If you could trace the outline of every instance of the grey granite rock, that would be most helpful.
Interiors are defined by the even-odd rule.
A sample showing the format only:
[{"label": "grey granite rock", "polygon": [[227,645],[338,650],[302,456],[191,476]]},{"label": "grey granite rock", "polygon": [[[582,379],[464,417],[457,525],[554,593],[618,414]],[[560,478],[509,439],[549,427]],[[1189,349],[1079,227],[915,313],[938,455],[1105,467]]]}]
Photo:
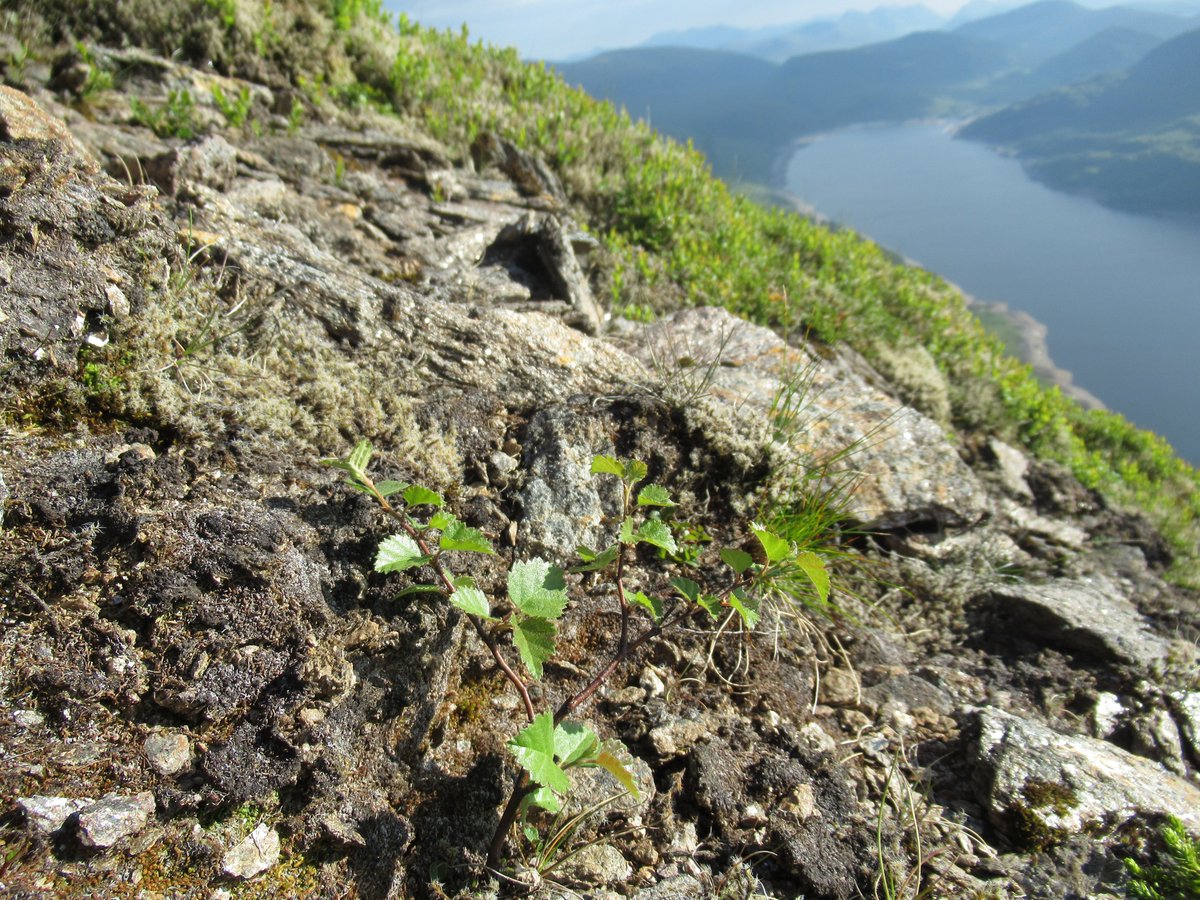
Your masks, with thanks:
[{"label": "grey granite rock", "polygon": [[1042,725],[993,708],[984,708],[977,712],[979,736],[970,753],[983,802],[994,825],[1025,845],[1062,838],[1093,828],[1108,830],[1135,816],[1177,814],[1191,829],[1200,826],[1200,788],[1163,769],[1159,764],[1094,738],[1060,733]]},{"label": "grey granite rock", "polygon": [[260,823],[250,834],[226,853],[222,861],[222,871],[230,877],[246,880],[255,877],[278,863],[280,854],[280,841],[277,832],[264,823]]},{"label": "grey granite rock", "polygon": [[179,733],[162,732],[149,735],[144,742],[144,750],[148,761],[153,768],[161,774],[168,776],[176,774],[188,767],[191,761],[191,746],[187,737]]},{"label": "grey granite rock", "polygon": [[142,792],[132,796],[110,795],[80,811],[78,819],[79,837],[81,843],[85,846],[102,849],[112,847],[128,836],[135,834],[145,828],[155,809],[155,801],[152,792]]},{"label": "grey granite rock", "polygon": [[776,429],[782,449],[817,467],[829,463],[831,477],[849,479],[854,485],[848,496],[848,514],[868,528],[897,528],[923,521],[954,527],[974,523],[984,515],[987,499],[984,489],[936,422],[897,401],[866,380],[866,366],[841,349],[824,354],[788,345],[771,330],[747,323],[718,308],[683,310],[644,331],[639,354],[668,377],[679,360],[711,376],[710,392],[755,417],[767,416],[785,381],[797,388],[792,415]]},{"label": "grey granite rock", "polygon": [[1151,633],[1145,621],[1115,583],[1100,577],[1063,579],[1041,583],[1023,583],[1005,584],[991,589],[985,597],[977,598],[1002,605],[1006,614],[1015,618],[1022,636],[1051,646],[1087,653],[1102,659],[1122,662],[1146,668],[1154,666],[1166,658],[1170,649],[1169,642]]},{"label": "grey granite rock", "polygon": [[40,834],[50,834],[60,829],[71,815],[91,805],[94,801],[87,799],[77,799],[55,796],[34,795],[34,796],[18,798],[17,804],[24,814],[28,823]]}]

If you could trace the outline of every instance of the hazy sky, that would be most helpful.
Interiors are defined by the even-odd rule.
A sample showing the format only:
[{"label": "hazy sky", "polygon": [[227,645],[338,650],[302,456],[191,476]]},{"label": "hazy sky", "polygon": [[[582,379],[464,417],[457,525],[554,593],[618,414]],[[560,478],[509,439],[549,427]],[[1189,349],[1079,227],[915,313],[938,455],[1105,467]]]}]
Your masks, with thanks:
[{"label": "hazy sky", "polygon": [[936,11],[951,15],[965,0],[904,0],[894,3],[865,0],[683,0],[461,0],[438,2],[433,0],[386,0],[386,6],[395,11],[404,11],[422,25],[457,28],[466,21],[472,36],[495,44],[516,46],[526,58],[560,59],[596,49],[636,45],[657,32],[718,24],[751,27],[804,21],[856,9],[921,3]]}]

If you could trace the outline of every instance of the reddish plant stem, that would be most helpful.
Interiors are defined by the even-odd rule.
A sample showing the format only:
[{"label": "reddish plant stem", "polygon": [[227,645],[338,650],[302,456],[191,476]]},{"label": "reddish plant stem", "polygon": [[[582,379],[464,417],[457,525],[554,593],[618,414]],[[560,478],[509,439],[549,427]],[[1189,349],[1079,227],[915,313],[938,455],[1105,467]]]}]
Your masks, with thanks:
[{"label": "reddish plant stem", "polygon": [[[528,721],[533,722],[536,714],[528,689],[523,681],[504,658],[494,638],[485,628],[477,617],[467,613],[467,617],[473,626],[479,638],[488,649],[494,661],[518,693],[523,703]],[[406,520],[372,484],[364,479],[364,483],[370,488],[385,512],[397,521],[405,531],[417,544],[423,555],[431,557],[431,564],[448,593],[453,593],[456,588],[440,560],[440,555],[433,552],[421,533]]]}]

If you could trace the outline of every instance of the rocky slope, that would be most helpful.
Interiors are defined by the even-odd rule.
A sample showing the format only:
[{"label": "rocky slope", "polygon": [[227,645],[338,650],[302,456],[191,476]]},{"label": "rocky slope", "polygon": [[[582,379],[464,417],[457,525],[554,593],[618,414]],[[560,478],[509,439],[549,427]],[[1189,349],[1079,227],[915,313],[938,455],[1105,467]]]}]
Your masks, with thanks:
[{"label": "rocky slope", "polygon": [[[1156,823],[1169,812],[1200,830],[1200,690],[1195,663],[1197,598],[1163,582],[1164,544],[1143,521],[1113,510],[1063,472],[994,440],[962,438],[902,402],[880,373],[843,348],[798,346],[716,309],[690,309],[648,326],[610,320],[589,281],[606,263],[542,161],[485,132],[462,160],[397,118],[320,106],[294,116],[296,96],[132,48],[62,45],[22,68],[21,91],[0,87],[0,341],[4,345],[0,667],[0,884],[7,896],[434,896],[518,890],[479,866],[516,767],[504,745],[525,720],[460,614],[436,597],[401,595],[411,579],[370,572],[384,518],[319,462],[368,436],[378,448],[376,472],[442,489],[458,516],[495,539],[501,558],[472,574],[489,590],[502,584],[504,563],[538,554],[563,562],[615,531],[613,497],[586,470],[593,453],[640,457],[681,502],[675,519],[711,536],[692,565],[643,553],[636,566],[642,590],[664,593],[669,575],[716,578],[715,547],[740,544],[769,493],[841,501],[834,613],[825,617],[781,601],[754,634],[712,632],[692,618],[623,666],[583,714],[599,732],[628,746],[643,791],[598,812],[576,838],[603,837],[545,874],[546,896],[897,896],[1062,897],[1119,895],[1125,879],[1119,857],[1152,853]],[[573,576],[561,652],[536,695],[554,704],[583,683],[616,638],[604,588]],[[156,109],[187,91],[196,137],[158,136],[131,112],[131,98]],[[892,365],[934,410],[947,390],[927,360],[913,350]],[[247,123],[235,129],[212,100],[214,86],[247,102]],[[612,786],[598,777],[577,787],[580,802],[602,800]],[[120,73],[113,88],[88,89],[91,68]],[[775,403],[786,385],[802,403]]]}]

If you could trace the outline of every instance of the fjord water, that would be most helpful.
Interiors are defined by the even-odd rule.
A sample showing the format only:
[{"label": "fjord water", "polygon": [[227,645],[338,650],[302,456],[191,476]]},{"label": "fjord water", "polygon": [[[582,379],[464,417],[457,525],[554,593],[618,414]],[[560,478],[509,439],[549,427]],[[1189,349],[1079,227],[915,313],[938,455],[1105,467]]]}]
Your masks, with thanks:
[{"label": "fjord water", "polygon": [[1200,464],[1200,223],[1167,221],[1109,210],[1089,200],[1050,190],[1026,177],[1020,163],[974,143],[956,139],[944,122],[852,128],[817,138],[796,150],[787,168],[787,189],[830,220],[850,227],[959,285],[968,294],[1027,312],[1047,326],[1050,353],[1057,365],[1072,372],[1075,382],[1138,425],[1163,434],[1186,460]]}]

